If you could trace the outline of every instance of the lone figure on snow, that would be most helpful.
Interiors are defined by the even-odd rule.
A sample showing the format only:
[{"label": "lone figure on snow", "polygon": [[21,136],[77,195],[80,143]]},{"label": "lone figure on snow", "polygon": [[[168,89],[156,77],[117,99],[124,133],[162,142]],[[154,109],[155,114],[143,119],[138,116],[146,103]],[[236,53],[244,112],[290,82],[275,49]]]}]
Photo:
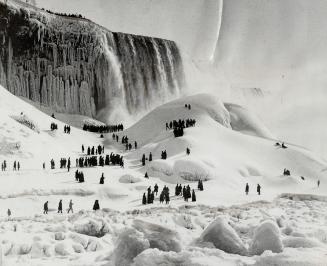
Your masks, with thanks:
[{"label": "lone figure on snow", "polygon": [[73,203],[71,199],[69,203],[69,209],[68,207],[67,213],[69,213],[71,211],[73,214]]},{"label": "lone figure on snow", "polygon": [[47,200],[44,204],[44,210],[43,214],[48,214],[48,202]]},{"label": "lone figure on snow", "polygon": [[257,185],[257,191],[258,195],[261,195],[261,187],[258,183]]},{"label": "lone figure on snow", "polygon": [[246,187],[245,190],[247,196],[249,192],[249,186],[247,182],[246,184]]},{"label": "lone figure on snow", "polygon": [[95,202],[93,206],[93,210],[95,211],[100,209],[100,208],[98,200],[95,200]]}]

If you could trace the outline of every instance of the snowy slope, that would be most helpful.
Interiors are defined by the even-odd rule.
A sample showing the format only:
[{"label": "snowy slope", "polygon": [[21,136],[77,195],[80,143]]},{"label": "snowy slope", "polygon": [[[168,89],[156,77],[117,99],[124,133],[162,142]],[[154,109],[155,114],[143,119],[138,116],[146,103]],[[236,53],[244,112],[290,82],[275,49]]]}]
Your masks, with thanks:
[{"label": "snowy slope", "polygon": [[[102,140],[99,135],[72,128],[71,135],[63,134],[63,124],[9,93],[0,87],[1,141],[0,161],[7,159],[8,171],[0,173],[0,228],[2,249],[6,265],[122,265],[118,258],[126,258],[127,265],[155,265],[159,263],[197,265],[215,265],[219,262],[223,264],[238,265],[241,260],[244,265],[271,261],[287,263],[300,254],[306,265],[322,265],[326,242],[327,228],[321,226],[325,218],[324,214],[326,191],[325,162],[307,150],[291,145],[285,150],[276,148],[270,138],[271,134],[259,120],[254,120],[252,114],[240,107],[230,110],[218,98],[211,95],[203,94],[183,98],[158,107],[119,135],[128,135],[130,141],[138,141],[139,149],[126,152],[123,145],[112,141],[110,133]],[[203,231],[218,216],[226,217],[248,251],[254,236],[254,231],[265,219],[274,219],[280,226],[281,238],[285,246],[283,253],[265,253],[260,256],[241,256],[222,251],[218,244],[218,249],[198,241]],[[81,185],[74,180],[75,158],[81,155],[81,144],[87,145],[105,144],[105,153],[118,152],[124,155],[126,167],[103,167],[83,168],[86,182]],[[170,187],[171,205],[160,205],[157,196],[153,205],[141,205],[141,197],[149,185],[153,187],[156,182],[159,186],[159,193],[164,185]],[[196,118],[196,127],[186,129],[183,138],[174,138],[172,132],[165,130],[165,122],[181,118]],[[197,203],[185,203],[181,197],[173,196],[176,181],[196,189]],[[38,127],[39,134],[10,118],[14,115],[19,117],[21,112],[33,120]],[[63,200],[64,212],[72,198],[75,214],[57,214],[56,209],[59,199]],[[58,168],[59,158],[68,156],[73,160],[72,172]],[[140,161],[143,152],[147,155],[151,150],[154,160],[142,167]],[[93,214],[91,210],[95,198],[99,200],[102,211]],[[20,160],[22,167],[20,172],[11,171],[13,160]],[[49,216],[42,215],[43,202],[49,200]],[[203,193],[196,188],[198,178],[205,179]],[[313,196],[297,196],[297,201],[290,200],[294,193],[316,194]],[[167,150],[168,157],[166,161],[158,159],[163,148]],[[255,195],[255,187],[258,182],[262,185],[262,196]],[[49,170],[49,158],[55,158],[56,170]],[[292,175],[288,177],[280,176],[284,167],[291,170]],[[58,132],[48,131],[52,121],[58,124]],[[244,196],[245,182],[250,183],[250,195]],[[102,172],[106,178],[104,186],[98,184]],[[6,217],[7,208],[11,209],[13,217],[9,221]],[[191,147],[191,156],[185,156],[185,147]],[[191,104],[191,111],[185,108],[184,103]],[[9,144],[20,142],[19,149]],[[317,178],[323,183],[316,189]],[[149,179],[143,178],[146,170],[149,174]],[[42,162],[46,162],[46,170],[42,170]],[[282,192],[289,193],[279,198]],[[308,246],[305,250],[301,250],[301,246]],[[131,179],[135,183],[125,183]],[[159,232],[167,232],[163,237]],[[304,182],[299,176],[305,176]],[[308,259],[312,254],[316,258]]]}]

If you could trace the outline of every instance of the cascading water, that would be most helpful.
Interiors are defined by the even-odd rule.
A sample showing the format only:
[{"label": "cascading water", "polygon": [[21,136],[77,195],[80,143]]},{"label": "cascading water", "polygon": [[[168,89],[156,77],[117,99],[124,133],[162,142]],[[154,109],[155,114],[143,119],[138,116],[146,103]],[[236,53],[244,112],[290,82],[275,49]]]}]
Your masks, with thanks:
[{"label": "cascading water", "polygon": [[181,56],[177,45],[172,41],[155,38],[111,32],[87,20],[53,15],[34,8],[11,6],[1,4],[0,17],[4,18],[0,30],[4,40],[0,45],[0,83],[14,94],[25,97],[60,112],[75,113],[97,117],[107,122],[108,114],[112,121],[117,119],[125,114],[133,114],[144,111],[177,95],[184,85],[184,74]]}]

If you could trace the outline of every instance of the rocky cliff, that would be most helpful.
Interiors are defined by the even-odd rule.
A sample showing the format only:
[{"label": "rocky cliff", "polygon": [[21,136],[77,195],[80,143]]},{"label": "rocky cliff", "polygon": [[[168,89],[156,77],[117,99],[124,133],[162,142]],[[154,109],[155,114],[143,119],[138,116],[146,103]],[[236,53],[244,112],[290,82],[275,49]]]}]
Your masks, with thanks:
[{"label": "rocky cliff", "polygon": [[52,14],[42,10],[16,2],[11,1],[7,4],[0,3],[0,84],[16,95],[21,96],[50,107],[59,112],[76,113],[96,117],[102,113],[127,112],[132,113],[149,108],[154,104],[165,100],[177,94],[183,86],[184,76],[182,61],[179,50],[174,42],[155,38],[112,32],[86,19]]}]

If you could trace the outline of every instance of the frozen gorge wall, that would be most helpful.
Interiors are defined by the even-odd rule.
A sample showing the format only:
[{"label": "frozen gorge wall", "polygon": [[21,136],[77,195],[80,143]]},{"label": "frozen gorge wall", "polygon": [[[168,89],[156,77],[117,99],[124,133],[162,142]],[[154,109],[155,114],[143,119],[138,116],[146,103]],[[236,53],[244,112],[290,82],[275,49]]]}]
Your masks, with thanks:
[{"label": "frozen gorge wall", "polygon": [[50,107],[59,112],[76,113],[96,117],[104,110],[108,112],[118,109],[133,113],[146,109],[157,103],[162,102],[175,95],[182,89],[184,82],[184,74],[181,56],[177,45],[172,41],[155,38],[112,32],[86,19],[53,15],[33,7],[14,4],[7,6],[0,2],[0,83],[15,95],[24,97],[41,104]]}]

